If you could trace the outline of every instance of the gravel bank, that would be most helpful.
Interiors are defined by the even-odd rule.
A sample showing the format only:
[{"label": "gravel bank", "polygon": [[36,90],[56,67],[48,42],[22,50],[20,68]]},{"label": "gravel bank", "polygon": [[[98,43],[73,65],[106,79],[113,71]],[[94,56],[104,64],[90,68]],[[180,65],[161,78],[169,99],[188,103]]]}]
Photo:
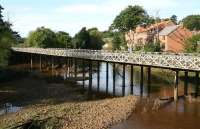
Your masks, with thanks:
[{"label": "gravel bank", "polygon": [[57,105],[47,106],[38,107],[38,106],[34,107],[30,107],[26,109],[21,110],[20,112],[0,117],[0,127],[3,128],[11,128],[16,127],[20,129],[25,127],[29,128],[32,127],[45,129],[49,128],[54,129],[102,129],[110,127],[110,126],[127,118],[132,112],[136,107],[136,105],[138,98],[136,97],[131,96],[127,96],[127,97],[108,99],[103,100],[86,102],[72,103],[65,103]]}]

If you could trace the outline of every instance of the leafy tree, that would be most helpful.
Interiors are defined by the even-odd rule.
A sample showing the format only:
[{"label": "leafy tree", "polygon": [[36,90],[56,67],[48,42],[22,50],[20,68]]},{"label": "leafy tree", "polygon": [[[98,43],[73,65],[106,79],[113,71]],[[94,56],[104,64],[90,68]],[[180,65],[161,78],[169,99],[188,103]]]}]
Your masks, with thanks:
[{"label": "leafy tree", "polygon": [[198,35],[195,35],[185,41],[185,52],[191,53],[198,52],[199,54],[200,50],[200,34],[196,34]]},{"label": "leafy tree", "polygon": [[102,47],[105,43],[103,40],[103,34],[96,28],[90,28],[92,29],[88,29],[88,31],[90,35],[90,40],[91,48],[98,50],[102,49]]},{"label": "leafy tree", "polygon": [[43,27],[39,27],[41,28],[37,28],[36,31],[30,32],[30,33],[26,41],[26,44],[30,47],[34,47],[49,48],[47,47],[55,48],[60,46],[61,45],[57,43],[56,34],[52,31],[50,29]]},{"label": "leafy tree", "polygon": [[56,36],[58,47],[62,48],[66,48],[64,47],[69,48],[73,48],[72,41],[71,42],[72,38],[68,33],[61,31],[60,31],[56,33]]},{"label": "leafy tree", "polygon": [[190,30],[200,30],[200,15],[190,15],[186,17],[181,21],[183,21],[183,25]]},{"label": "leafy tree", "polygon": [[0,4],[0,69],[5,67],[7,66],[10,53],[10,48],[12,44],[16,42],[16,40],[13,34],[13,32],[10,26],[12,25],[10,23],[3,20],[3,17],[2,12],[3,8]]},{"label": "leafy tree", "polygon": [[112,46],[113,50],[119,50],[123,48],[126,48],[126,44],[123,33],[119,32],[112,32],[114,33],[113,36]]},{"label": "leafy tree", "polygon": [[97,28],[92,28],[88,30],[87,31],[86,27],[83,27],[75,36],[73,39],[74,48],[81,49],[101,49],[103,44],[104,44],[104,41],[102,39],[102,34],[103,33],[99,32]]},{"label": "leafy tree", "polygon": [[117,16],[116,17],[113,22],[110,28],[113,30],[116,29],[122,32],[124,32],[128,31],[132,29],[135,29],[137,25],[143,24],[143,23],[147,22],[148,18],[148,16],[145,10],[140,6],[136,6],[138,5],[134,6],[129,6],[125,9]]},{"label": "leafy tree", "polygon": [[172,15],[170,18],[170,19],[173,23],[177,24],[177,16],[176,15]]},{"label": "leafy tree", "polygon": [[88,31],[87,32],[86,27],[84,27],[74,36],[73,41],[74,48],[79,49],[88,49],[90,44],[90,35]]},{"label": "leafy tree", "polygon": [[145,44],[144,47],[144,51],[147,52],[160,52],[161,51],[161,47],[159,42],[153,43],[150,42],[150,43]]}]

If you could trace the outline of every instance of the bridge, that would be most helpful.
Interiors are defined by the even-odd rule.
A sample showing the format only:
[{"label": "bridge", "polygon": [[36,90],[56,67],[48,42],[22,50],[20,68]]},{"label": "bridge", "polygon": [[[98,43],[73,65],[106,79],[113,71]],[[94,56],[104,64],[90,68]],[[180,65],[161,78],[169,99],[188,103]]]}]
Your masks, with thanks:
[{"label": "bridge", "polygon": [[[90,78],[89,83],[89,90],[91,90],[92,80],[91,82],[92,76],[92,62],[95,61],[97,62],[99,67],[99,62],[106,62],[106,76],[108,79],[108,63],[112,63],[114,68],[116,63],[122,64],[123,66],[123,74],[122,91],[124,96],[125,88],[125,68],[126,64],[131,66],[131,71],[132,71],[134,65],[139,66],[141,66],[141,93],[142,95],[143,81],[143,67],[148,67],[148,82],[150,86],[151,74],[151,69],[152,67],[165,69],[169,69],[175,71],[174,92],[174,99],[177,100],[178,96],[178,81],[179,71],[185,71],[185,93],[187,96],[187,87],[188,83],[187,79],[189,70],[191,72],[195,72],[196,74],[196,91],[195,96],[198,96],[198,92],[199,88],[198,84],[200,67],[200,54],[191,54],[181,53],[177,54],[173,53],[151,53],[137,52],[131,53],[124,51],[125,52],[119,51],[120,52],[114,51],[95,50],[73,49],[69,49],[47,48],[19,48],[13,47],[12,49],[13,51],[18,53],[29,54],[44,55],[54,57],[60,57],[77,59],[88,60],[91,62],[89,66],[90,71],[89,78]],[[115,85],[115,81],[113,81],[113,94],[115,94]],[[106,85],[106,94],[108,91],[108,80],[107,78]],[[133,81],[131,78],[131,90],[133,86]],[[32,57],[30,57],[31,66],[32,64]],[[98,88],[99,86],[99,76],[98,78]],[[41,63],[41,57],[40,59],[40,65]],[[133,73],[131,72],[131,77],[132,76]],[[53,64],[53,59],[52,61],[52,66]],[[114,69],[113,72],[115,72]],[[112,78],[115,79],[115,77]],[[75,71],[76,73],[76,68]],[[84,78],[84,73],[83,76]]]}]

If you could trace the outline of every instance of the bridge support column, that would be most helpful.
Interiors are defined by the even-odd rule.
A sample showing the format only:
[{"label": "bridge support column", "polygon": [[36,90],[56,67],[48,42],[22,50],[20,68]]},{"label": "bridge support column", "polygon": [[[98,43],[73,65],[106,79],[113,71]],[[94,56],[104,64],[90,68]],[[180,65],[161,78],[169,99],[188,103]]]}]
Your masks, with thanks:
[{"label": "bridge support column", "polygon": [[188,94],[188,71],[185,71],[184,85],[184,95],[187,96]]},{"label": "bridge support column", "polygon": [[177,101],[178,99],[178,84],[179,72],[177,71],[175,71],[175,75],[174,84],[175,82],[174,89],[174,101]]},{"label": "bridge support column", "polygon": [[195,93],[195,97],[197,98],[199,94],[199,72],[196,72],[196,80],[195,78],[196,82]]},{"label": "bridge support column", "polygon": [[150,97],[151,85],[151,67],[148,67],[147,71],[147,75],[148,77],[147,81],[148,87],[147,85],[148,91],[148,97]]},{"label": "bridge support column", "polygon": [[40,64],[39,68],[40,66],[40,71],[42,71],[42,55],[40,53],[39,58],[39,66]]},{"label": "bridge support column", "polygon": [[133,80],[133,71],[134,73],[133,69],[133,65],[131,65],[131,79],[130,83],[131,91],[130,92],[132,96],[133,94],[133,85],[134,87]]},{"label": "bridge support column", "polygon": [[82,72],[83,76],[82,74],[83,80],[82,79],[83,82],[83,90],[85,86],[85,61],[86,60],[82,59]]},{"label": "bridge support column", "polygon": [[123,64],[123,74],[122,87],[122,96],[125,96],[125,66],[127,65]]},{"label": "bridge support column", "polygon": [[106,95],[108,95],[108,89],[109,77],[109,72],[108,74],[109,66],[107,61],[106,64]]},{"label": "bridge support column", "polygon": [[51,60],[51,64],[52,76],[54,72],[54,57],[52,55]]},{"label": "bridge support column", "polygon": [[74,76],[76,79],[77,75],[77,60],[78,59],[74,58]]},{"label": "bridge support column", "polygon": [[100,86],[100,63],[101,62],[97,61],[97,91],[99,94]]},{"label": "bridge support column", "polygon": [[143,85],[144,75],[143,77],[144,72],[142,71],[144,71],[144,67],[142,65],[141,67],[141,72],[140,76],[141,74],[140,79],[140,94],[141,98],[143,95]]},{"label": "bridge support column", "polygon": [[115,96],[115,87],[116,83],[115,82],[116,74],[115,67],[115,63],[113,63],[113,96]]},{"label": "bridge support column", "polygon": [[31,70],[32,72],[33,64],[33,55],[31,54],[30,64],[31,66]]},{"label": "bridge support column", "polygon": [[89,93],[88,91],[89,94],[88,95],[89,97],[92,96],[92,60],[89,60],[89,88],[88,86]]}]

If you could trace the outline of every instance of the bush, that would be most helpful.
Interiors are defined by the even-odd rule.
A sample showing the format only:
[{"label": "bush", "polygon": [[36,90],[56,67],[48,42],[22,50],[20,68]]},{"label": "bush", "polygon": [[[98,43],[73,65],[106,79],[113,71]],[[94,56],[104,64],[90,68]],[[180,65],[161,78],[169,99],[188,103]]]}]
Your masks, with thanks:
[{"label": "bush", "polygon": [[197,43],[200,42],[200,34],[196,34],[198,35],[195,35],[185,41],[185,52],[189,53],[193,53],[198,52],[199,54],[200,50],[200,45]]}]

